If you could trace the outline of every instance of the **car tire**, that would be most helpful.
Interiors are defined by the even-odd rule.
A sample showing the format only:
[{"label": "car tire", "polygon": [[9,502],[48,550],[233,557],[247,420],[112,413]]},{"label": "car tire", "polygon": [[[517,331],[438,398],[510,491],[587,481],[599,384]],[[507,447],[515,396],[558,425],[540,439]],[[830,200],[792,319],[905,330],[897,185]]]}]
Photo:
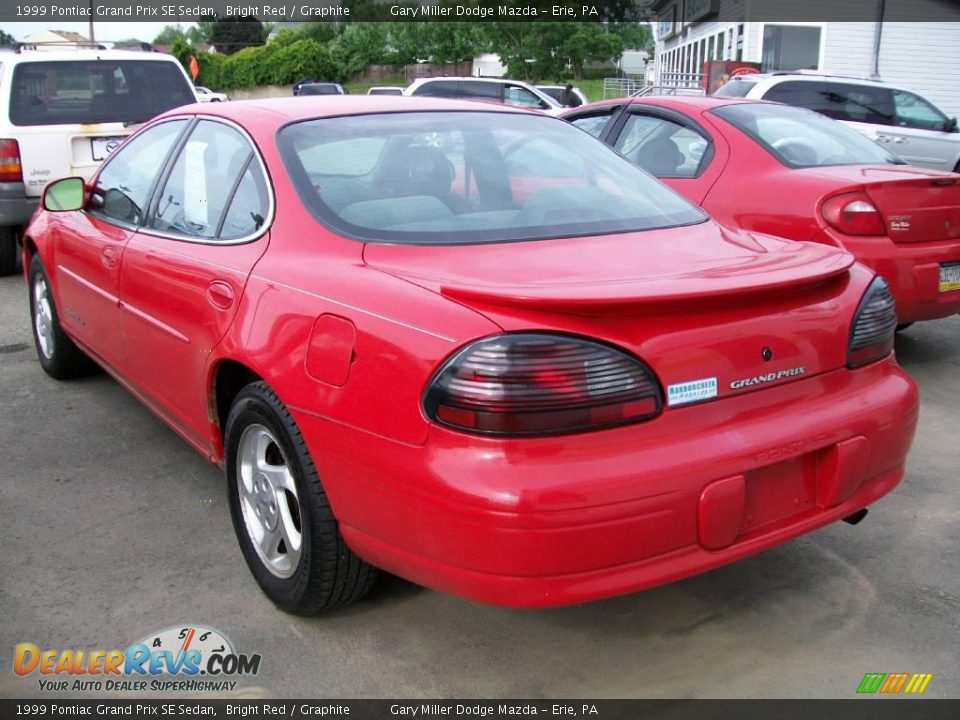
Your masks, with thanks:
[{"label": "car tire", "polygon": [[76,345],[62,329],[50,286],[49,280],[39,256],[35,255],[30,263],[28,288],[32,330],[38,357],[42,368],[50,376],[59,380],[69,379],[89,373],[93,367],[93,363]]},{"label": "car tire", "polygon": [[225,427],[225,468],[232,521],[243,555],[254,577],[266,595],[282,610],[299,615],[316,615],[350,603],[363,597],[373,586],[379,571],[355,555],[344,541],[303,437],[289,412],[267,384],[259,382],[245,386],[233,403]]},{"label": "car tire", "polygon": [[909,322],[907,323],[902,323],[897,325],[895,329],[895,333],[899,333],[907,329],[913,325],[913,322]]},{"label": "car tire", "polygon": [[13,228],[0,228],[0,276],[7,276],[15,273],[18,253],[18,248],[17,237]]}]

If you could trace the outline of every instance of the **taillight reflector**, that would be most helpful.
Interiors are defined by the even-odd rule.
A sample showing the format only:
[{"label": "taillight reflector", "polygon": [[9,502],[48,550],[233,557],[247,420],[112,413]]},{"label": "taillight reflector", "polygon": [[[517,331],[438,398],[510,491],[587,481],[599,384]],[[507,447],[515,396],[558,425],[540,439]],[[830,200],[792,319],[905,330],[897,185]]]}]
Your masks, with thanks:
[{"label": "taillight reflector", "polygon": [[893,350],[897,322],[894,299],[885,280],[878,275],[868,288],[859,304],[853,320],[848,347],[848,367],[855,368],[885,357]]},{"label": "taillight reflector", "polygon": [[648,419],[658,414],[662,404],[659,386],[648,368],[639,360],[618,349],[588,339],[545,333],[507,333],[472,342],[449,359],[437,371],[427,387],[423,401],[425,414],[438,423],[475,433],[509,435],[530,435],[585,431]]},{"label": "taillight reflector", "polygon": [[867,195],[861,192],[854,192],[838,195],[830,198],[822,204],[821,212],[826,222],[836,229],[848,235],[886,235],[886,230],[881,215]]},{"label": "taillight reflector", "polygon": [[8,139],[2,139],[0,142],[0,182],[21,182],[23,181],[20,153],[17,140]]}]

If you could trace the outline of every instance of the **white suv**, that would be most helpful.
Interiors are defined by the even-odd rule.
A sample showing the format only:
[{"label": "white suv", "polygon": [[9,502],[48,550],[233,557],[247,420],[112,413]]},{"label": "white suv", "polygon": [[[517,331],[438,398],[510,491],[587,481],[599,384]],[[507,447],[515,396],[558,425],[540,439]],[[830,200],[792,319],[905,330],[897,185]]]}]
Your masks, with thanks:
[{"label": "white suv", "polygon": [[913,92],[887,83],[829,75],[775,72],[768,74],[736,75],[713,94],[720,96],[732,96],[769,100],[813,110],[845,123],[904,159],[911,164],[946,171],[960,172],[960,135],[956,118],[950,118],[931,103]]},{"label": "white suv", "polygon": [[557,115],[566,109],[547,94],[523,82],[499,78],[459,77],[433,77],[417,79],[404,90],[404,95],[452,98],[500,103],[516,107],[524,107],[539,110],[551,115]]},{"label": "white suv", "polygon": [[149,52],[86,49],[47,51],[25,50],[0,52],[0,275],[11,274],[15,270],[18,237],[37,205],[47,182],[67,176],[91,177],[101,162],[141,123],[166,110],[197,101],[193,87],[178,60],[167,54]]}]

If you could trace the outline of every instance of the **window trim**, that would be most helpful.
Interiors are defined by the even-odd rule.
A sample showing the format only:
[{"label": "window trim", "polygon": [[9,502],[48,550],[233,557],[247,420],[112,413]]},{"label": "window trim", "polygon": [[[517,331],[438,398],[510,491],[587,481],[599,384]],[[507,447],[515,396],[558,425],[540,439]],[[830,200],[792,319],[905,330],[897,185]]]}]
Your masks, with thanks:
[{"label": "window trim", "polygon": [[[239,245],[256,241],[271,229],[274,218],[276,205],[271,177],[257,145],[247,131],[241,126],[225,118],[206,115],[178,116],[192,119],[187,130],[177,141],[152,189],[144,222],[135,230],[141,234],[194,244],[222,246]],[[172,171],[175,160],[198,123],[205,120],[224,125],[238,131],[248,143],[253,156],[244,166],[238,178],[250,167],[250,163],[256,158],[266,184],[268,203],[268,211],[262,226],[255,232],[239,238],[227,239],[220,239],[223,217],[221,217],[217,227],[217,237],[209,238],[194,237],[167,232],[146,226],[145,223],[154,216],[159,199],[159,189],[166,181]],[[224,208],[224,216],[229,208],[240,182],[235,182]]]},{"label": "window trim", "polygon": [[573,109],[568,113],[561,115],[562,119],[573,125],[584,132],[588,132],[573,123],[578,119],[598,116],[607,113],[608,108],[612,108],[609,112],[610,117],[606,125],[598,136],[594,136],[589,133],[586,133],[609,145],[606,141],[608,136],[616,126],[629,103],[627,100],[619,103],[611,103],[607,105],[594,107],[587,109]]},{"label": "window trim", "polygon": [[[647,115],[658,119],[675,123],[700,135],[707,143],[707,147],[704,152],[696,173],[692,175],[653,175],[659,179],[682,179],[693,180],[701,177],[712,163],[716,152],[716,143],[711,135],[701,124],[684,114],[669,108],[649,105],[637,102],[625,104],[622,114],[616,120],[616,127],[611,126],[610,137],[604,138],[604,142],[614,149],[613,143],[619,138],[628,121],[631,114]],[[613,130],[617,131],[614,136]]]}]

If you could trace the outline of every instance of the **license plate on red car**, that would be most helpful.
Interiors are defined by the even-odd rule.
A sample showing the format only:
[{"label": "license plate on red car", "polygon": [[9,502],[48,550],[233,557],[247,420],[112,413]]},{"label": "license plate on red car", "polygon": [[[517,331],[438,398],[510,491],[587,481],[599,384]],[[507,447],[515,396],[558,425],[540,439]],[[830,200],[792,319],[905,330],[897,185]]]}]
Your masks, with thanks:
[{"label": "license plate on red car", "polygon": [[125,138],[121,135],[116,137],[109,137],[91,138],[91,144],[92,156],[95,161],[102,161],[108,156],[122,143]]},{"label": "license plate on red car", "polygon": [[939,291],[944,292],[960,290],[960,261],[953,261],[955,262],[941,263],[939,270]]}]

